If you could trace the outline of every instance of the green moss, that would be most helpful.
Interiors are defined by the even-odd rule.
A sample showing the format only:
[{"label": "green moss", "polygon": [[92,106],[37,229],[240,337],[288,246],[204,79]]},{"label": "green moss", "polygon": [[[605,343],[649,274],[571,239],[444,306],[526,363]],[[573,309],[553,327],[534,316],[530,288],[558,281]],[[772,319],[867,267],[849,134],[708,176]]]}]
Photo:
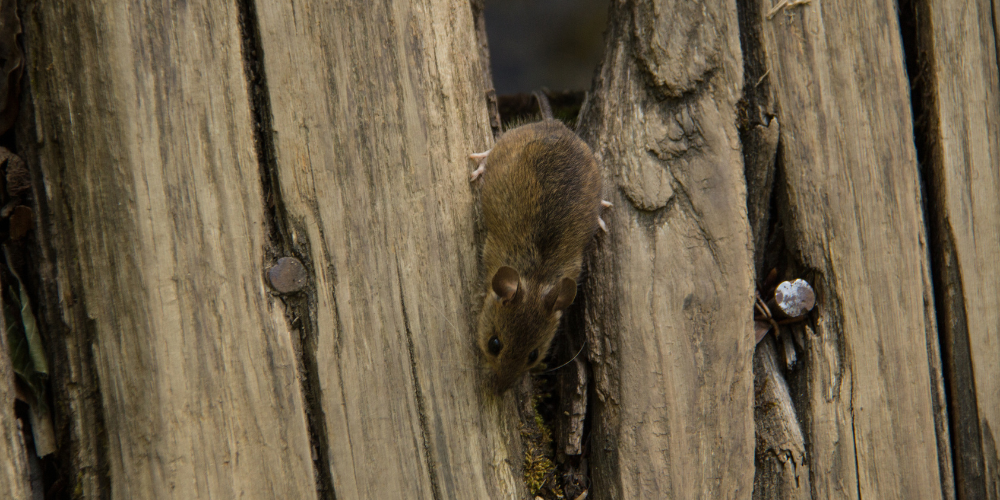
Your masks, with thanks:
[{"label": "green moss", "polygon": [[520,430],[525,448],[524,455],[524,478],[529,490],[533,496],[541,496],[547,499],[563,499],[564,495],[558,480],[556,467],[552,459],[552,436],[551,431],[545,423],[538,411],[538,401],[545,395],[537,395],[532,399],[533,421],[530,425],[522,425]]}]

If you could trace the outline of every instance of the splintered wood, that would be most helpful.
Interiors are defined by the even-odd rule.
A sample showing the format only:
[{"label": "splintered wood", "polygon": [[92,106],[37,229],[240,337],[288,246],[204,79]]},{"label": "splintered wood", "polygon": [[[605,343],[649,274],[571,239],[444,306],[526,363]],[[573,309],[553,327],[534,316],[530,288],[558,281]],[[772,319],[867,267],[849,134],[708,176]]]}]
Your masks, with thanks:
[{"label": "splintered wood", "polygon": [[[33,498],[29,482],[27,456],[27,451],[23,437],[21,420],[14,416],[15,398],[14,372],[6,352],[0,352],[0,457],[4,457],[0,462],[0,491],[6,492],[7,498],[14,500],[28,500]],[[0,314],[0,335],[6,335],[6,326],[4,318]],[[5,339],[0,338],[0,349],[8,349]]]}]

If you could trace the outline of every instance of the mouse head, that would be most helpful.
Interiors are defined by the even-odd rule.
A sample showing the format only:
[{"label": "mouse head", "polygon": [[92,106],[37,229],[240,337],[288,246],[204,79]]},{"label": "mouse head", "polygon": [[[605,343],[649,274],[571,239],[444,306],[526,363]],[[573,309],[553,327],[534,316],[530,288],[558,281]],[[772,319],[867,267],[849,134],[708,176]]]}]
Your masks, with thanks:
[{"label": "mouse head", "polygon": [[576,284],[573,279],[565,277],[552,284],[540,284],[527,282],[513,267],[503,266],[494,273],[479,322],[478,344],[495,376],[494,382],[498,392],[504,392],[545,357],[557,328],[562,311],[572,303],[576,294]]}]

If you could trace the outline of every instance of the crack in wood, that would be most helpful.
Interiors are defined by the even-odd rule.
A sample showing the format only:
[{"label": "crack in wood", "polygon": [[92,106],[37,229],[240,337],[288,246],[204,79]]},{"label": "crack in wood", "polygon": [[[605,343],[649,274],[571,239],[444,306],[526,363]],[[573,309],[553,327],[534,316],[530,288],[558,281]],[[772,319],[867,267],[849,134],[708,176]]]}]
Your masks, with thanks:
[{"label": "crack in wood", "polygon": [[[949,218],[948,194],[943,186],[948,185],[944,169],[948,168],[943,148],[948,139],[943,136],[946,116],[941,116],[937,73],[948,63],[936,60],[934,17],[942,11],[933,9],[932,3],[925,0],[905,0],[899,3],[899,15],[906,62],[906,75],[909,81],[916,152],[921,166],[921,194],[923,198],[923,220],[927,237],[937,334],[937,346],[928,345],[929,355],[939,354],[941,374],[945,388],[942,415],[934,416],[946,422],[938,422],[938,452],[940,456],[943,494],[945,498],[988,498],[987,475],[975,377],[964,278],[960,265],[955,233]],[[966,178],[971,178],[974,162],[965,150],[964,166]],[[992,1],[990,5],[990,24],[996,41],[995,6]],[[938,354],[929,351],[938,348]]]},{"label": "crack in wood", "polygon": [[253,133],[262,189],[267,239],[271,246],[265,249],[265,259],[272,260],[279,256],[294,255],[305,265],[310,277],[305,296],[282,297],[290,330],[299,334],[297,354],[300,386],[307,414],[306,419],[313,456],[312,461],[315,474],[317,497],[335,499],[336,495],[332,477],[329,442],[316,354],[317,330],[315,312],[315,276],[307,238],[293,238],[281,194],[273,135],[271,103],[264,67],[263,51],[256,8],[253,0],[238,0],[239,24],[242,36],[242,50],[244,70],[248,88],[249,106],[253,122]]},{"label": "crack in wood", "polygon": [[674,199],[679,199],[681,204],[689,213],[689,215],[712,258],[715,263],[719,268],[723,268],[723,262],[720,258],[717,242],[704,222],[702,213],[696,208],[687,187],[684,183],[675,177],[674,193],[675,193]]},{"label": "crack in wood", "polygon": [[397,279],[399,290],[399,298],[404,324],[412,380],[417,407],[423,445],[424,458],[432,488],[432,492],[434,500],[440,500],[442,497],[435,463],[432,456],[430,441],[431,437],[428,424],[424,398],[419,379],[412,332],[406,306],[402,275],[398,258],[396,262]]}]

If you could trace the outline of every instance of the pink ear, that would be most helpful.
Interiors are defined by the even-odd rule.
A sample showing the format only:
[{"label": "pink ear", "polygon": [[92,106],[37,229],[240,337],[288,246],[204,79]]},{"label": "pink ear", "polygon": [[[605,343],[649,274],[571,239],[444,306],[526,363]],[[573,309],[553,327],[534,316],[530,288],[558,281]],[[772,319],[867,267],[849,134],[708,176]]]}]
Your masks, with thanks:
[{"label": "pink ear", "polygon": [[519,284],[519,276],[516,270],[507,266],[503,266],[497,270],[492,280],[492,289],[502,301],[509,301],[514,297],[518,290]]},{"label": "pink ear", "polygon": [[556,311],[565,309],[572,303],[575,297],[577,289],[576,282],[570,278],[563,278],[560,282],[547,293],[544,298],[544,302],[547,308],[550,313]]}]

